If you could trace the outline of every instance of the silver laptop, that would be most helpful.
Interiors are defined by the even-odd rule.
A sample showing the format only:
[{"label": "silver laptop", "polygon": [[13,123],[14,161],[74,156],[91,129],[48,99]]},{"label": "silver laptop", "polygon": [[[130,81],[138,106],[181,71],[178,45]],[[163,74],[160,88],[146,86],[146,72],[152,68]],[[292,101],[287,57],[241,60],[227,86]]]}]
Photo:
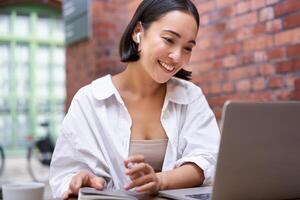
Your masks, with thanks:
[{"label": "silver laptop", "polygon": [[184,200],[207,199],[218,200],[251,199],[255,200],[270,199],[300,199],[300,102],[225,102],[221,125],[221,140],[214,183],[213,187],[200,187],[188,189],[170,190],[161,191],[160,195],[167,198]]}]

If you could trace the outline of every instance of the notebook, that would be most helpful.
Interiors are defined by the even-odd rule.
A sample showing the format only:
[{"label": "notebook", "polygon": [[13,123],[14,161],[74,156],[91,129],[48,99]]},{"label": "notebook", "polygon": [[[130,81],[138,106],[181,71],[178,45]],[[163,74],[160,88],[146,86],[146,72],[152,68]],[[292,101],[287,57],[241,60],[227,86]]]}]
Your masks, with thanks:
[{"label": "notebook", "polygon": [[160,196],[176,199],[184,200],[207,199],[218,200],[251,199],[255,200],[268,199],[293,199],[300,198],[300,185],[299,187],[300,176],[300,102],[225,102],[221,123],[221,139],[214,183],[213,187],[202,187],[187,189],[172,190],[160,191]]},{"label": "notebook", "polygon": [[98,200],[102,199],[109,200],[133,200],[144,199],[148,199],[149,196],[147,194],[143,193],[138,193],[133,191],[117,190],[102,190],[104,191],[97,190],[93,188],[88,187],[84,187],[79,189],[78,200]]}]

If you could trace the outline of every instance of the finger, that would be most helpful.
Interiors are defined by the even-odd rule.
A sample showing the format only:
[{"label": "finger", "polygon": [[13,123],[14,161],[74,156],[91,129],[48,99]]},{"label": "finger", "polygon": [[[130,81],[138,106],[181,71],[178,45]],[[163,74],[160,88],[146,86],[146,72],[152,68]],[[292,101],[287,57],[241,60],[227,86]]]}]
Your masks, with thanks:
[{"label": "finger", "polygon": [[67,190],[67,191],[63,193],[63,199],[65,199],[63,200],[68,199],[69,195],[72,193],[70,189]]},{"label": "finger", "polygon": [[145,184],[141,186],[140,186],[135,189],[137,192],[144,192],[157,193],[158,189],[157,191],[157,186],[155,182],[150,182]]},{"label": "finger", "polygon": [[144,175],[145,174],[140,173],[136,173],[134,174],[130,176],[129,176],[131,180],[134,180]]},{"label": "finger", "polygon": [[125,186],[124,188],[127,190],[137,187],[137,186],[141,186],[148,183],[153,181],[154,180],[152,175],[148,174],[150,175],[146,175],[134,180]]},{"label": "finger", "polygon": [[102,190],[103,189],[105,184],[105,180],[101,177],[93,176],[95,177],[91,177],[90,180],[89,186],[99,190]]},{"label": "finger", "polygon": [[126,160],[124,160],[125,167],[128,168],[128,163],[132,162],[133,163],[137,163],[144,162],[145,160],[143,155],[131,155],[133,156],[129,156]]},{"label": "finger", "polygon": [[80,174],[79,174],[73,178],[70,184],[69,188],[71,192],[71,194],[78,194],[79,190],[82,185],[84,177]]},{"label": "finger", "polygon": [[127,169],[125,173],[130,176],[136,174],[136,173],[140,173],[147,174],[152,172],[153,171],[154,171],[152,167],[148,164],[143,162],[144,163],[139,163],[135,165],[130,169]]}]

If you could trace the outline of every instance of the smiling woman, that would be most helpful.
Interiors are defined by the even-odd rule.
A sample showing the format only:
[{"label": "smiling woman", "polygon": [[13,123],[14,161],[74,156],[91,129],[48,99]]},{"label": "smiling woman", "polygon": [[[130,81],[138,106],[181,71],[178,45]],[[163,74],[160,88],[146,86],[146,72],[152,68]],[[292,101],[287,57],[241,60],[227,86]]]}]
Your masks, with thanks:
[{"label": "smiling woman", "polygon": [[192,73],[184,70],[190,59],[197,35],[199,24],[199,16],[196,8],[190,0],[144,0],[139,6],[121,38],[119,49],[121,60],[127,63],[126,70],[114,76],[109,75],[100,78],[79,90],[73,99],[72,103],[62,125],[61,133],[57,142],[51,165],[50,176],[50,183],[55,196],[66,198],[71,195],[77,195],[80,187],[87,186],[99,189],[110,188],[128,190],[134,188],[139,192],[147,192],[155,195],[159,190],[192,187],[211,182],[213,176],[219,140],[219,132],[214,115],[209,106],[200,88],[188,81]]},{"label": "smiling woman", "polygon": [[159,83],[165,83],[180,70],[183,70],[183,67],[186,66],[190,59],[193,46],[195,46],[195,40],[198,28],[194,17],[187,13],[180,11],[172,11],[151,24],[147,29],[143,28],[142,22],[138,23],[133,32],[133,39],[135,38],[137,33],[141,33],[141,41],[138,45],[140,50],[139,55],[141,60],[128,64],[128,67],[134,67],[138,65],[154,80]]}]

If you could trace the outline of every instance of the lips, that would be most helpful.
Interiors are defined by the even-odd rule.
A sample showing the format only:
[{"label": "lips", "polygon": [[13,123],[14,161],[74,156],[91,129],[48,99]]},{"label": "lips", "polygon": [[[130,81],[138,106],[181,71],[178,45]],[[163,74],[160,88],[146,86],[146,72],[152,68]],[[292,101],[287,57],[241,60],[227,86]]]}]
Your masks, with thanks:
[{"label": "lips", "polygon": [[166,70],[169,72],[171,72],[175,70],[175,66],[165,63],[159,60],[158,61],[158,62],[160,65],[161,66]]}]

